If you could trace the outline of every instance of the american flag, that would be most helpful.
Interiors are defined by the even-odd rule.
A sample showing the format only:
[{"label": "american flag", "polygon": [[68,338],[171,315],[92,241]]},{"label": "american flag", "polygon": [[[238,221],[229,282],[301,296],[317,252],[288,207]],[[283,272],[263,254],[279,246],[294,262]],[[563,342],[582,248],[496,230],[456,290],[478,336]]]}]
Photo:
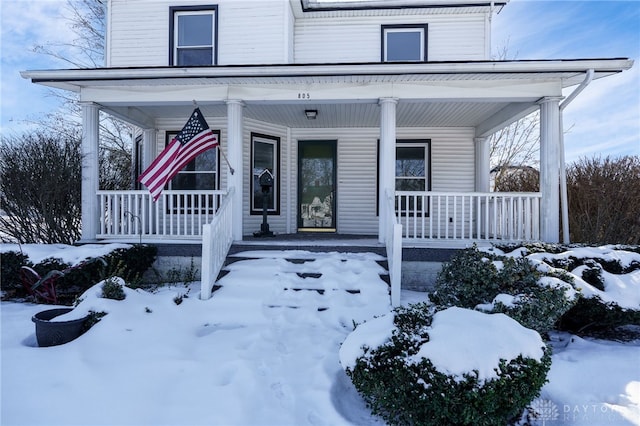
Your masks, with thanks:
[{"label": "american flag", "polygon": [[219,142],[217,137],[210,129],[200,110],[196,108],[183,128],[144,172],[137,179],[149,189],[154,201],[159,198],[164,187],[176,174],[198,155],[217,146]]}]

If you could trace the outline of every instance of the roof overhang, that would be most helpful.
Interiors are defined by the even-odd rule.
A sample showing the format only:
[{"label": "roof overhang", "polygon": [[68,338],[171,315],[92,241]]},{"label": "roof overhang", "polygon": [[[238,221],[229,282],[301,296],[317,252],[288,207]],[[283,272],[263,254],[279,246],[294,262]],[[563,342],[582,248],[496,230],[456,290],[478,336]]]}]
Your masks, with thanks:
[{"label": "roof overhang", "polygon": [[21,75],[35,83],[56,88],[78,92],[84,87],[95,86],[159,85],[174,84],[254,84],[314,82],[319,83],[335,83],[347,81],[358,84],[384,80],[389,82],[402,81],[489,80],[556,80],[561,82],[563,88],[579,84],[588,70],[594,69],[594,80],[632,68],[633,61],[626,58],[606,59],[540,60],[453,62],[405,63],[314,64],[217,66],[213,67],[157,67],[70,69],[34,71],[22,71]]},{"label": "roof overhang", "polygon": [[291,0],[294,12],[297,16],[319,14],[334,16],[348,15],[370,15],[380,11],[388,15],[392,10],[400,13],[415,14],[416,9],[430,9],[430,14],[441,10],[445,13],[451,13],[457,10],[465,13],[477,11],[485,12],[490,11],[498,13],[510,0],[390,0],[358,0],[346,1],[324,0]]},{"label": "roof overhang", "polygon": [[[378,99],[385,97],[399,98],[397,122],[399,127],[475,127],[478,136],[482,136],[535,110],[539,99],[548,96],[562,96],[562,89],[580,84],[589,70],[593,70],[595,80],[630,69],[634,61],[622,58],[607,59],[491,61],[462,62],[332,64],[256,65],[177,68],[172,67],[117,68],[23,71],[22,76],[38,84],[80,93],[80,101],[95,102],[108,112],[140,127],[155,128],[159,119],[188,116],[195,99],[207,115],[224,117],[226,113],[225,100],[238,99],[245,101],[245,117],[294,128],[315,127],[374,127],[379,125]],[[317,109],[320,113],[317,120],[306,120],[303,109]]]}]

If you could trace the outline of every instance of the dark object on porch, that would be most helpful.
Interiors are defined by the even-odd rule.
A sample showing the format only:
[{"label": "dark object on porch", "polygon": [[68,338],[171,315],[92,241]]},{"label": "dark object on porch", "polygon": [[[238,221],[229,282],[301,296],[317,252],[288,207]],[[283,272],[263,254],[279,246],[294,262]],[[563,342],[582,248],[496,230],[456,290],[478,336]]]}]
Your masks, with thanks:
[{"label": "dark object on porch", "polygon": [[261,230],[253,233],[254,237],[272,237],[274,236],[273,232],[269,230],[269,226],[267,222],[267,213],[269,198],[269,193],[274,183],[274,177],[272,173],[268,169],[264,169],[259,176],[259,183],[261,186],[263,197],[263,221],[261,225]]},{"label": "dark object on porch", "polygon": [[59,308],[42,311],[33,316],[32,320],[35,324],[37,344],[41,347],[46,347],[59,345],[67,343],[75,339],[85,332],[87,328],[84,324],[89,320],[90,314],[82,318],[68,321],[50,321],[54,318],[72,311],[72,308]]}]

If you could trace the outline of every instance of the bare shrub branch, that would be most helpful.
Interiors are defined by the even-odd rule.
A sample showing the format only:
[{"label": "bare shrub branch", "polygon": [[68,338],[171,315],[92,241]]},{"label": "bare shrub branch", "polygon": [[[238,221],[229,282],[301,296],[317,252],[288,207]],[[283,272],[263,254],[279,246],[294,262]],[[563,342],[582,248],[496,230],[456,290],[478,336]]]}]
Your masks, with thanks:
[{"label": "bare shrub branch", "polygon": [[640,156],[625,156],[617,159],[596,157],[591,159],[583,158],[570,166],[567,171],[570,234],[572,242],[603,244],[613,243],[622,244],[640,244]]},{"label": "bare shrub branch", "polygon": [[63,243],[70,244],[76,241],[80,235],[81,201],[81,160],[79,135],[51,134],[43,130],[20,137],[3,138],[0,142],[0,203],[5,214],[0,217],[0,230],[3,241],[16,241],[20,243]]}]

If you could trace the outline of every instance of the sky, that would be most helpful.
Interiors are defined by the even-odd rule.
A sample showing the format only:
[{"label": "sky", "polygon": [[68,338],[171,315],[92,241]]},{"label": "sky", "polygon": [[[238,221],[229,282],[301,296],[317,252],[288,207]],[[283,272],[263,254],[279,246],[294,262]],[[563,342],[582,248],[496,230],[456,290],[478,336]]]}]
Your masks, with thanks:
[{"label": "sky", "polygon": [[[566,108],[564,116],[566,160],[572,162],[582,157],[640,155],[640,8],[640,0],[609,0],[603,1],[581,0],[512,0],[501,12],[493,17],[492,43],[494,54],[506,48],[510,59],[628,58],[636,61],[632,69],[621,74],[593,82]],[[33,84],[19,76],[21,70],[69,68],[68,64],[54,58],[33,52],[34,45],[49,43],[71,43],[75,36],[65,24],[66,0],[1,0],[0,5],[0,54],[1,60],[0,79],[0,131],[3,136],[19,133],[45,114],[54,111],[60,102],[46,87]]]}]

